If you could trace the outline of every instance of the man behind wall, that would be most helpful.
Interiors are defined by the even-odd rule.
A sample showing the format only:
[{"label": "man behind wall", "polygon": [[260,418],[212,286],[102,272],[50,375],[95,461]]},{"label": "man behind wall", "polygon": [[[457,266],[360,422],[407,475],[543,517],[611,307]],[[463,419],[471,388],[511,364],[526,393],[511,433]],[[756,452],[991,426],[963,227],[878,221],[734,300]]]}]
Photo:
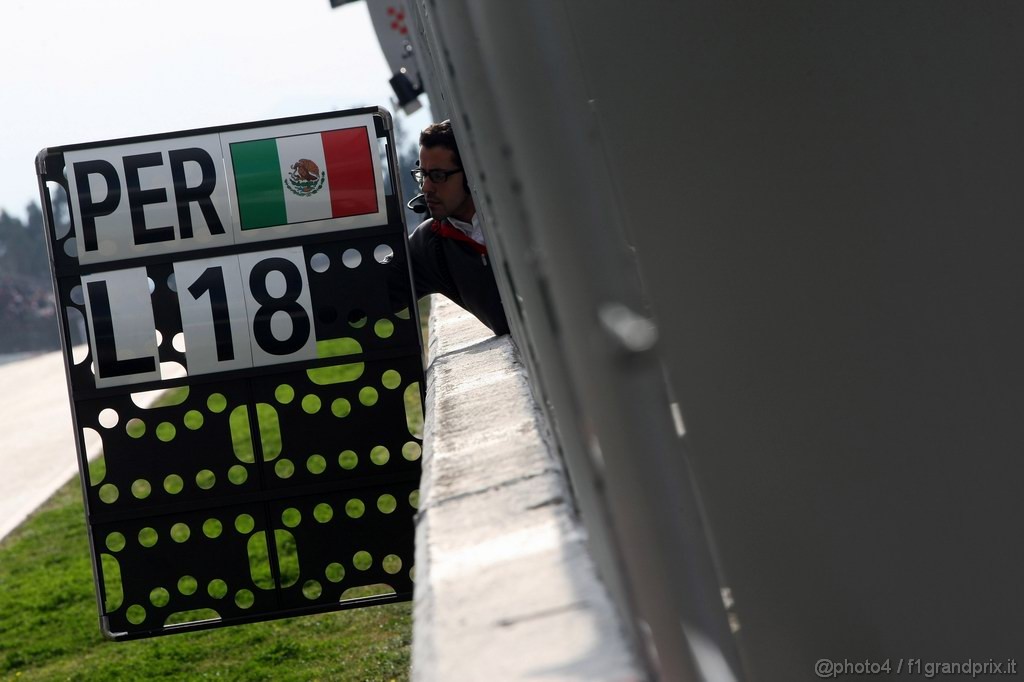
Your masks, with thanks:
[{"label": "man behind wall", "polygon": [[479,217],[467,183],[454,135],[449,121],[428,125],[420,134],[419,167],[412,172],[420,187],[431,218],[419,225],[409,238],[409,252],[416,295],[421,297],[433,293],[440,293],[471,313],[497,335],[507,334],[509,329],[489,260]]}]

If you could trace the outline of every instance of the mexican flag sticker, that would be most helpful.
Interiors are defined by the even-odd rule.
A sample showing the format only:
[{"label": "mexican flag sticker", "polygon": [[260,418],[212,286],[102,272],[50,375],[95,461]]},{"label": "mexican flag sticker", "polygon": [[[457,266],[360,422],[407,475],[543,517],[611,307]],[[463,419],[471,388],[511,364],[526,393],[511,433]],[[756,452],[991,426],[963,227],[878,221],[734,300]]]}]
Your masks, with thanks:
[{"label": "mexican flag sticker", "polygon": [[316,133],[229,143],[230,162],[233,170],[240,226],[243,231],[267,227],[376,213],[379,209],[372,151],[365,126]]}]

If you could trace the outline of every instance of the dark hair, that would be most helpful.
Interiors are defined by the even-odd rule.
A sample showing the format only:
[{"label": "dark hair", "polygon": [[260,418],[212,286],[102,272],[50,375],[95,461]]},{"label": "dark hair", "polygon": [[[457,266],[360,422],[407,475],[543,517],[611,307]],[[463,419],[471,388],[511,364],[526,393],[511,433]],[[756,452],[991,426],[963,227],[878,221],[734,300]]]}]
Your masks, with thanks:
[{"label": "dark hair", "polygon": [[451,150],[453,153],[455,163],[461,168],[462,162],[451,126],[450,120],[446,120],[439,123],[433,123],[424,128],[420,135],[419,140],[420,146],[430,148],[439,146]]}]

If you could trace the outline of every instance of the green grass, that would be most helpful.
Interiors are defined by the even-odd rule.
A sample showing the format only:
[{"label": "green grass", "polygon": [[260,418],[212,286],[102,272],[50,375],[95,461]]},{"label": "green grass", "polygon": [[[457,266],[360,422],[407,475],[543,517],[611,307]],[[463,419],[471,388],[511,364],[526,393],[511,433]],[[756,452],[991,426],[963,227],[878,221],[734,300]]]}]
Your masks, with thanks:
[{"label": "green grass", "polygon": [[[411,637],[411,604],[402,603],[118,643],[105,641],[100,633],[80,484],[76,476],[0,544],[0,680],[122,680],[161,679],[275,681],[306,680],[371,681],[408,679]],[[425,343],[427,299],[420,303]],[[422,414],[411,410],[417,432],[421,429]],[[161,402],[172,403],[176,398],[168,394]],[[102,458],[92,465],[101,470]]]},{"label": "green grass", "polygon": [[429,297],[424,297],[418,301],[418,312],[420,320],[422,344],[425,351],[429,344],[428,331],[428,324],[430,309],[431,309]]},{"label": "green grass", "polygon": [[65,486],[17,530],[0,543],[0,679],[57,680],[219,679],[236,680],[407,680],[411,634],[411,604],[396,604],[120,643],[105,641],[100,634],[79,481],[75,479]]}]

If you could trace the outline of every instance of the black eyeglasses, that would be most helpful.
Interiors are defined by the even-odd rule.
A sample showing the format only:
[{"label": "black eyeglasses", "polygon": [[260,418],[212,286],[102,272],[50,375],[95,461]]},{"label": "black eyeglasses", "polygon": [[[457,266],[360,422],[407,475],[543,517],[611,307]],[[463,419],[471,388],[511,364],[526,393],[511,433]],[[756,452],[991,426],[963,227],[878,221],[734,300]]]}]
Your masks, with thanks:
[{"label": "black eyeglasses", "polygon": [[462,168],[451,170],[434,169],[427,171],[423,169],[417,168],[410,171],[417,183],[422,187],[426,178],[429,178],[433,183],[438,184],[446,182],[449,177],[463,171]]}]

